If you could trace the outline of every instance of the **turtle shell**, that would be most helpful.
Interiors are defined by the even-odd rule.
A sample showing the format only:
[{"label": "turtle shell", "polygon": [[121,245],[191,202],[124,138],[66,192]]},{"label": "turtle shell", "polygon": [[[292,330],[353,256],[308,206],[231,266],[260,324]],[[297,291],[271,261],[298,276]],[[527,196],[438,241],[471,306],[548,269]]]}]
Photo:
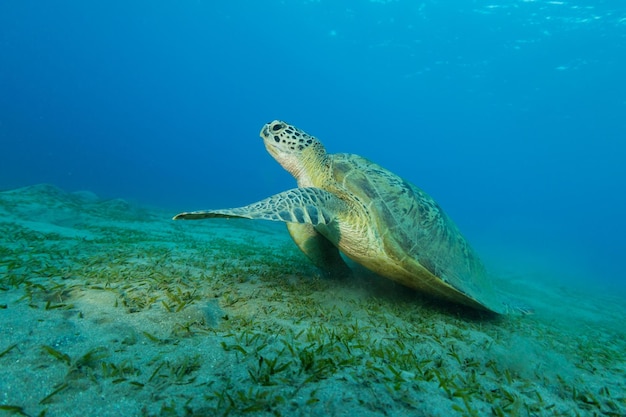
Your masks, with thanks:
[{"label": "turtle shell", "polygon": [[370,236],[362,243],[379,247],[377,256],[383,258],[374,262],[370,259],[361,259],[353,253],[364,253],[368,251],[355,251],[338,245],[354,260],[379,274],[408,286],[449,300],[500,313],[504,308],[503,303],[498,299],[481,260],[453,222],[444,212],[435,200],[418,187],[378,165],[360,156],[348,154],[333,154],[332,159],[332,174],[342,190],[328,190],[345,194],[356,200],[356,207],[363,207],[365,221],[369,224]]}]

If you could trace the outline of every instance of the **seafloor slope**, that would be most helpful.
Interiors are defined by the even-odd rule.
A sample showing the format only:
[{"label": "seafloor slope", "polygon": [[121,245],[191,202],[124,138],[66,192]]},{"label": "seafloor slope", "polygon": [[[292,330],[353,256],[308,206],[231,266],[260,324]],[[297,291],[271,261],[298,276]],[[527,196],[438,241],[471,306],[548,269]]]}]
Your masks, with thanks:
[{"label": "seafloor slope", "polygon": [[242,414],[336,416],[412,415],[435,416],[518,416],[626,415],[625,309],[623,294],[593,294],[547,284],[522,272],[501,284],[537,310],[533,316],[493,318],[453,306],[441,306],[395,284],[360,271],[354,279],[341,281],[322,278],[293,245],[281,224],[232,220],[173,222],[170,213],[133,207],[121,200],[101,201],[91,193],[66,193],[46,184],[0,193],[0,411],[10,414],[35,416],[238,415]]}]

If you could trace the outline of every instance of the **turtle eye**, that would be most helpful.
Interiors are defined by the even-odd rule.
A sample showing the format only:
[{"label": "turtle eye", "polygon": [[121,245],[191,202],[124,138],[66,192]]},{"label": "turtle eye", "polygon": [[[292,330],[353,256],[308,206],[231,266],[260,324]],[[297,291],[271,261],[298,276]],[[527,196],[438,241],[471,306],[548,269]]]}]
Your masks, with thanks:
[{"label": "turtle eye", "polygon": [[272,131],[276,132],[282,129],[283,127],[284,126],[280,123],[278,123],[272,126]]}]

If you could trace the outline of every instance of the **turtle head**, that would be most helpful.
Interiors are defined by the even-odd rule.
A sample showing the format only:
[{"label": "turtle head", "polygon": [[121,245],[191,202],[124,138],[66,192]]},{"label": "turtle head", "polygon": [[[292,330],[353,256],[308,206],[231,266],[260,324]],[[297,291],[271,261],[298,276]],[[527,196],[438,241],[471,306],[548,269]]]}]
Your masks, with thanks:
[{"label": "turtle head", "polygon": [[312,183],[310,176],[311,172],[317,172],[324,159],[326,154],[325,149],[321,142],[314,137],[293,126],[281,121],[276,120],[265,125],[262,129],[260,135],[263,138],[266,149],[272,156],[279,163],[298,180],[300,186],[306,186]]}]

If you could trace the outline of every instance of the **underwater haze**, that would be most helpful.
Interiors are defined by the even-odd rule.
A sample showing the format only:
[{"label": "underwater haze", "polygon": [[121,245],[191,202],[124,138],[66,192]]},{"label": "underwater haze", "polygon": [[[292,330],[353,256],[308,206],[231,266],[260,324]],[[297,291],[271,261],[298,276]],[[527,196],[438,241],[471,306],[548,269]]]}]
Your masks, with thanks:
[{"label": "underwater haze", "polygon": [[241,206],[295,186],[294,180],[266,152],[258,133],[266,122],[282,119],[319,138],[329,151],[363,155],[407,179],[434,196],[493,268],[507,269],[501,264],[516,263],[559,272],[560,279],[613,286],[624,285],[623,262],[626,232],[626,3],[617,0],[385,1],[109,1],[105,2],[2,0],[0,6],[0,190],[48,182],[68,191],[89,190],[104,198],[119,198],[176,211]]},{"label": "underwater haze", "polygon": [[[296,417],[515,416],[523,417],[626,416],[626,283],[623,265],[626,243],[626,1],[622,0],[295,0],[77,1],[0,0],[0,415],[57,417],[292,416]],[[458,226],[486,266],[490,277],[452,229],[392,227],[379,235],[398,244],[370,258],[358,258],[363,242],[343,232],[356,227],[342,220],[319,230],[330,235],[339,226],[342,248],[381,276],[349,261],[349,272],[328,246],[303,244],[309,255],[327,255],[328,270],[320,270],[299,250],[282,223],[241,219],[172,221],[177,212],[239,207],[295,187],[297,182],[267,153],[259,131],[272,120],[282,120],[318,138],[330,153],[358,153],[404,178],[430,194]],[[312,221],[337,212],[330,204],[305,211]],[[402,285],[428,288],[474,309],[420,293]],[[418,263],[436,274],[418,275]],[[302,240],[311,231],[300,228],[294,233]],[[423,199],[419,211],[433,206]]]}]

